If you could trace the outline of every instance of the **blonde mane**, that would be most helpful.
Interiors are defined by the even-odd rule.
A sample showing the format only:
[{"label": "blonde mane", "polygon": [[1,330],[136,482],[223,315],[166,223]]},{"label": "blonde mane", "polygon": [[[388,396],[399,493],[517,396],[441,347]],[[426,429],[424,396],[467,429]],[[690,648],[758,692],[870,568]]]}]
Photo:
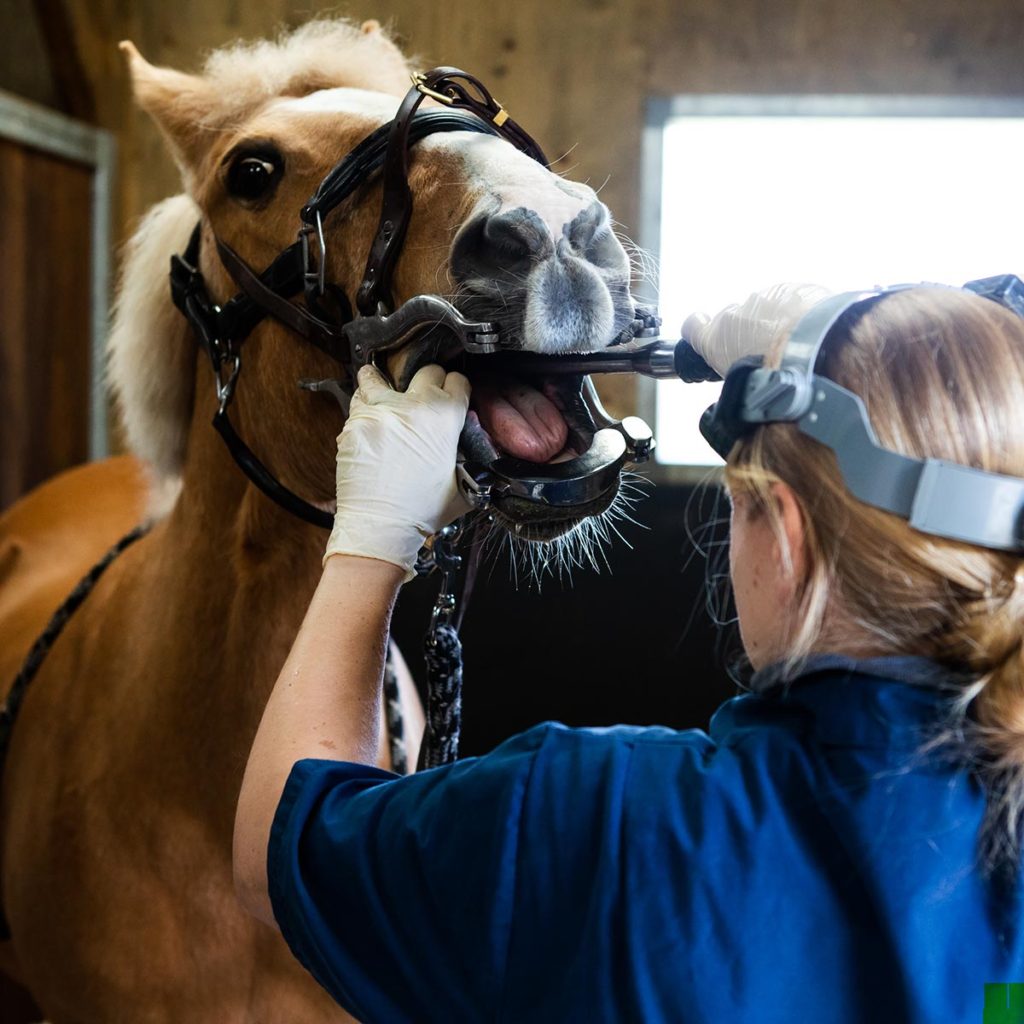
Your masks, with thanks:
[{"label": "blonde mane", "polygon": [[201,211],[187,194],[160,201],[147,213],[122,252],[122,269],[107,347],[109,380],[129,448],[150,466],[157,481],[176,478],[182,469],[193,398],[197,346],[190,328],[171,300],[168,279],[169,256],[183,252]]},{"label": "blonde mane", "polygon": [[[167,275],[170,256],[183,251],[202,212],[190,196],[183,194],[161,201],[148,212],[122,251],[122,269],[108,342],[108,377],[130,451],[150,466],[154,480],[154,495],[173,494],[183,466],[192,408],[197,348],[187,323],[171,302]],[[200,85],[200,105],[193,122],[212,129],[243,121],[264,104],[278,97],[300,97],[322,89],[350,86],[402,96],[408,84],[409,64],[377,22],[358,24],[344,19],[313,21],[272,41],[238,42],[210,54],[199,77],[151,69],[160,79],[136,75],[137,100],[148,109],[151,90],[180,87],[182,104],[190,104],[189,91]],[[131,44],[122,44],[135,70],[145,63]],[[183,184],[190,187],[187,172]]]},{"label": "blonde mane", "polygon": [[346,19],[322,19],[310,22],[276,39],[237,43],[213,52],[205,62],[201,76],[215,88],[225,111],[242,112],[277,97],[299,97],[323,89],[341,87],[355,87],[402,96],[408,88],[411,65],[375,20],[358,25]]}]

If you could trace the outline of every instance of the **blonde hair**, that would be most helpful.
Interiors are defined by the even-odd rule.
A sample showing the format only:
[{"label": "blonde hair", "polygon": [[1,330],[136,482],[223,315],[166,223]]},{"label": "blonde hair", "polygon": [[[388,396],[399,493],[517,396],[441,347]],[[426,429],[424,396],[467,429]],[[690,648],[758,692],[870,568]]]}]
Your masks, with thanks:
[{"label": "blonde hair", "polygon": [[[921,655],[948,666],[962,683],[953,705],[953,719],[936,743],[954,741],[986,785],[989,800],[984,842],[990,863],[1017,858],[1024,805],[1024,560],[1018,556],[918,533],[905,520],[857,501],[844,486],[833,452],[785,424],[771,424],[736,444],[725,471],[729,489],[747,496],[754,514],[767,514],[777,536],[783,536],[770,485],[782,480],[795,492],[806,525],[806,567],[785,659],[790,678],[810,652],[836,651],[856,656]],[[881,445],[910,456],[939,458],[993,472],[1024,477],[1024,321],[992,301],[959,290],[922,287],[887,295],[861,315],[844,318],[831,333],[819,372],[862,397]],[[767,362],[777,364],[782,348],[777,343]]]}]

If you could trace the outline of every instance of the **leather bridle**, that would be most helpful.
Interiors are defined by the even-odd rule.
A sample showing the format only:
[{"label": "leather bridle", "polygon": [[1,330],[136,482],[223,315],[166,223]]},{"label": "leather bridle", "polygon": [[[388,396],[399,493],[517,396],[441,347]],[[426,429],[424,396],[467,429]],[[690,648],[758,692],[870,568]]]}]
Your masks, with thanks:
[{"label": "leather bridle", "polygon": [[[330,529],[333,516],[299,497],[273,476],[237,433],[228,415],[242,367],[243,343],[256,326],[270,316],[340,363],[350,390],[358,368],[376,355],[403,345],[413,334],[441,326],[455,335],[466,353],[492,353],[504,347],[497,324],[467,321],[451,303],[436,295],[418,295],[392,312],[392,280],[414,206],[408,182],[408,149],[425,136],[441,132],[468,131],[501,137],[545,167],[548,163],[541,148],[505,111],[478,79],[456,68],[442,67],[413,75],[413,85],[401,103],[394,119],[373,131],[335,165],[300,212],[301,225],[296,242],[283,250],[263,272],[257,272],[223,240],[215,239],[219,259],[240,291],[222,306],[213,302],[199,268],[201,224],[196,225],[184,254],[172,256],[170,275],[173,302],[189,321],[215,372],[218,406],[212,422],[241,470],[263,493],[302,520]],[[592,477],[602,489],[628,455],[641,462],[653,445],[649,429],[630,430],[638,421],[632,416],[623,425],[606,417],[591,387],[586,391],[598,432],[593,453],[553,468],[522,465],[507,459],[503,475],[497,458],[460,468],[460,484],[478,508],[491,501],[496,486],[524,497],[549,493],[554,505],[578,483]],[[344,201],[378,172],[382,175],[381,213],[355,300],[358,317],[343,289],[327,281],[324,220]],[[640,315],[627,334],[631,337],[656,335],[657,317]],[[339,382],[305,382],[311,390],[332,390],[345,403]],[[418,110],[427,96],[446,109]],[[624,438],[609,443],[608,426]],[[517,471],[530,478],[521,487]],[[301,294],[304,304],[291,301]]]}]

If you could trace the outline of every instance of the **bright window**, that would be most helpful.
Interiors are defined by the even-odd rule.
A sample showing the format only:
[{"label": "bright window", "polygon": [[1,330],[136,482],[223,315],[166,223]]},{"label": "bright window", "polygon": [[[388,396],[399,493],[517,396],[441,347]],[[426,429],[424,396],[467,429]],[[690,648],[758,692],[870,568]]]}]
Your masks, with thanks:
[{"label": "bright window", "polygon": [[[692,311],[714,312],[754,291],[781,281],[813,282],[837,290],[919,280],[958,284],[970,279],[1009,271],[1024,277],[1024,103],[1016,100],[801,98],[682,97],[653,107],[646,144],[647,208],[652,210],[643,241],[660,256],[659,303],[665,334],[676,335],[685,316]],[[655,419],[659,462],[708,466],[719,461],[696,430],[700,412],[716,397],[718,386],[671,383],[657,384]]]}]

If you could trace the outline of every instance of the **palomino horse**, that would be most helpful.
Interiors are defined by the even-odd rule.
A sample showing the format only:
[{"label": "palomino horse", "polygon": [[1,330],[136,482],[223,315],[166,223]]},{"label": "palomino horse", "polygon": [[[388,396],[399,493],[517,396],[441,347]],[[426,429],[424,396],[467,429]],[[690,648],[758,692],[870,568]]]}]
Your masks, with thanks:
[{"label": "palomino horse", "polygon": [[[51,651],[21,710],[4,772],[0,813],[0,893],[13,938],[0,948],[0,965],[29,988],[53,1024],[322,1022],[348,1019],[293,960],[277,935],[239,910],[233,894],[230,850],[234,807],[245,759],[264,704],[317,582],[325,534],[271,503],[241,475],[209,421],[216,404],[211,369],[167,294],[167,259],[183,250],[198,219],[202,224],[201,270],[219,303],[237,291],[216,256],[215,235],[257,269],[295,237],[297,211],[337,159],[392,115],[408,84],[408,63],[375,23],[321,22],[278,41],[216,52],[200,77],[151,66],[126,43],[138,103],[157,121],[183,174],[186,193],[157,205],[125,251],[110,363],[125,429],[136,457],[83,468],[31,494],[0,520],[0,671],[10,679],[37,631],[80,573],[142,515],[149,483],[165,497],[151,532],[116,560]],[[465,298],[520,331],[525,346],[541,353],[565,350],[567,329],[577,350],[600,349],[632,318],[627,257],[611,231],[607,211],[588,187],[565,182],[500,139],[461,131],[429,137],[413,149],[409,178],[416,206],[394,281],[396,301],[427,291]],[[334,490],[334,444],[343,416],[331,398],[298,389],[299,378],[337,376],[332,360],[270,319],[250,334],[233,412],[238,431],[289,488],[327,510]],[[557,458],[567,430],[552,402],[533,389],[491,381],[482,387],[476,411],[499,448],[538,462]],[[369,184],[334,214],[327,225],[328,278],[353,294],[381,202],[379,185]],[[407,672],[401,692],[411,733],[423,725]],[[551,522],[551,535],[573,524]]]}]

